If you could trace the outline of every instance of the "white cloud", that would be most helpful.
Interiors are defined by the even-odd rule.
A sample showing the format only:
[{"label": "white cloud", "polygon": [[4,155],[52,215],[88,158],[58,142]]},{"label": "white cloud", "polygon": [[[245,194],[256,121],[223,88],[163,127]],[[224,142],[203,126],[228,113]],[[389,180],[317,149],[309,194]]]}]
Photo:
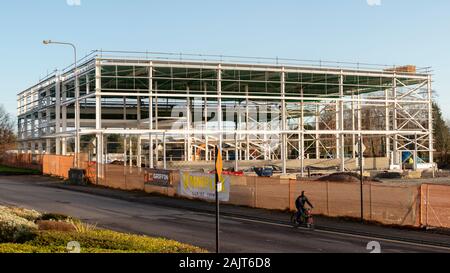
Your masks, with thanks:
[{"label": "white cloud", "polygon": [[67,5],[72,6],[81,6],[81,0],[66,0]]},{"label": "white cloud", "polygon": [[366,0],[368,5],[371,6],[381,6],[382,2],[381,4],[381,0]]}]

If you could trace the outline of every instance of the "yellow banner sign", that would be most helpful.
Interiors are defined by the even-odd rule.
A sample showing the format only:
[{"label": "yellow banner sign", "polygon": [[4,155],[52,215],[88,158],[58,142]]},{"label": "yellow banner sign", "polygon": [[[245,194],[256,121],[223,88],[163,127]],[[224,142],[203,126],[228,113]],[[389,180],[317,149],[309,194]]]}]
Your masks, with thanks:
[{"label": "yellow banner sign", "polygon": [[[216,187],[215,178],[215,174],[209,174],[197,173],[185,172],[181,171],[180,174],[180,185],[178,189],[180,195],[193,198],[197,198],[207,200],[215,200],[215,193]],[[219,200],[225,202],[229,201],[230,183],[229,177],[221,176],[219,187]]]}]

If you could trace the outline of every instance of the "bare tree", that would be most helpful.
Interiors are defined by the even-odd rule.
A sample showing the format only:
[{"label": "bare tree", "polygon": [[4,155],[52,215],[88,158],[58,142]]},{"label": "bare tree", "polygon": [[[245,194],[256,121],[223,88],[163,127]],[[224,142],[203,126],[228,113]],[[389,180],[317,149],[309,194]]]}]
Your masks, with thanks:
[{"label": "bare tree", "polygon": [[14,149],[16,140],[16,136],[14,130],[14,125],[15,127],[14,121],[10,114],[6,111],[2,104],[1,106],[0,104],[0,154],[4,154],[7,150]]}]

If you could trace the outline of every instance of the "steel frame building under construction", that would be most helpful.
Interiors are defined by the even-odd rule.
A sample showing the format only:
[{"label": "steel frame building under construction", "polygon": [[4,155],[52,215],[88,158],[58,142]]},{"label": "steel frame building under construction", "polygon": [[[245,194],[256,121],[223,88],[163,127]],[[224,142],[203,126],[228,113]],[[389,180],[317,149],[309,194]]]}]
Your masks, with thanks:
[{"label": "steel frame building under construction", "polygon": [[168,168],[168,164],[190,166],[197,162],[214,161],[214,146],[221,145],[224,158],[237,169],[258,162],[275,162],[285,174],[292,165],[302,172],[310,160],[325,159],[338,160],[341,171],[346,169],[346,163],[358,155],[357,143],[361,137],[366,147],[365,155],[389,158],[389,165],[393,166],[402,164],[402,151],[410,151],[418,163],[433,163],[432,106],[432,77],[428,68],[402,67],[348,63],[304,61],[300,60],[138,52],[95,51],[81,60],[77,69],[73,66],[50,75],[34,86],[18,94],[18,121],[19,151],[25,153],[65,155],[87,153],[94,162],[109,163],[115,159],[125,165]]}]

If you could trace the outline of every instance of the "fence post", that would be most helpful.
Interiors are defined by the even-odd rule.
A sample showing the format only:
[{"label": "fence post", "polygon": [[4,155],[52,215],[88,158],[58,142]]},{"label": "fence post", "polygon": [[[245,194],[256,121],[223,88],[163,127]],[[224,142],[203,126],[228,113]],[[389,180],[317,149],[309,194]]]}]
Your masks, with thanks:
[{"label": "fence post", "polygon": [[288,205],[290,211],[291,209],[291,204],[292,196],[291,198],[292,192],[292,184],[291,186],[292,181],[293,180],[289,179],[289,185],[288,196],[289,194],[288,198],[289,196],[288,201]]},{"label": "fence post", "polygon": [[370,181],[369,186],[369,201],[370,199],[369,204],[370,209],[369,214],[369,220],[372,220],[372,203],[373,205],[372,198],[372,184]]},{"label": "fence post", "polygon": [[[127,167],[129,166],[125,167],[126,171],[125,169],[124,182],[124,190],[127,190],[127,177],[130,171],[131,166]],[[130,157],[131,159],[131,156]]]},{"label": "fence post", "polygon": [[56,156],[58,160],[57,159],[58,164],[57,168],[58,176],[63,177],[65,177],[63,173],[62,174],[61,165],[62,165],[61,162],[61,158],[60,156]]},{"label": "fence post", "polygon": [[423,186],[424,186],[423,184],[419,186],[419,191],[418,195],[419,203],[419,227],[423,227],[424,226],[423,223]]},{"label": "fence post", "polygon": [[428,219],[429,221],[428,214],[429,216],[428,212],[428,209],[430,205],[429,204],[429,186],[430,185],[426,184],[426,191],[427,189],[426,196],[426,219],[425,219],[426,221],[425,226],[428,226]]},{"label": "fence post", "polygon": [[327,180],[326,185],[326,200],[327,212],[327,216],[330,216],[329,203],[329,183]]},{"label": "fence post", "polygon": [[254,197],[254,204],[255,202],[254,206],[256,209],[257,205],[257,180],[254,176],[253,178],[254,182],[254,194],[255,192]]}]

